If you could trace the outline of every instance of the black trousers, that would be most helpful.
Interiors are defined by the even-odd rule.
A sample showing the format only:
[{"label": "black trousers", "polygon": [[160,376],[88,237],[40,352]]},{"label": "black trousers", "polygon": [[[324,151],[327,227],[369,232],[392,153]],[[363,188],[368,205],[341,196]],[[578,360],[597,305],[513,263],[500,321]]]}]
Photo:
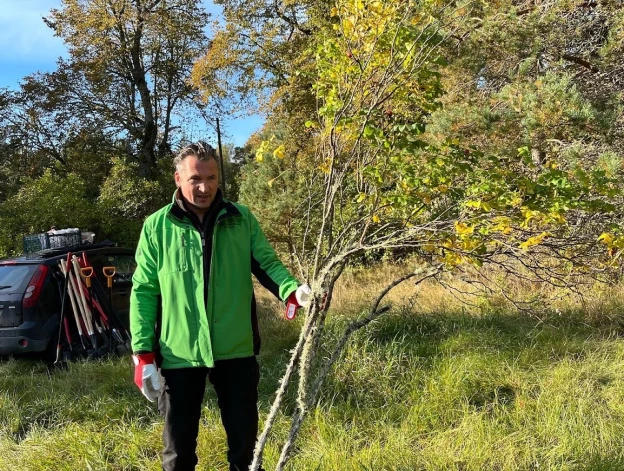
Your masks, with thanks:
[{"label": "black trousers", "polygon": [[213,386],[217,395],[222,421],[227,436],[228,450],[227,456],[231,471],[247,471],[252,461],[258,428],[258,418],[257,403],[258,399],[259,367],[255,356],[245,358],[217,361],[214,368],[161,369],[161,374],[164,379],[164,383],[158,403],[158,408],[165,421],[163,436],[164,445],[162,466],[164,471],[194,471],[198,461],[196,450],[202,404],[207,377]]}]

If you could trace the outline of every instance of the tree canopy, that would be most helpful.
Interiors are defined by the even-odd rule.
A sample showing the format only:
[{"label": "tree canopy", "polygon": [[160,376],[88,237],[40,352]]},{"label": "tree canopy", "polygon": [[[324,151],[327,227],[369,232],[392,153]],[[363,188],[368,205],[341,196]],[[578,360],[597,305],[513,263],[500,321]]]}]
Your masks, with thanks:
[{"label": "tree canopy", "polygon": [[[295,370],[299,373],[298,406],[277,467],[281,470],[288,460],[296,434],[333,361],[337,359],[344,342],[338,342],[326,361],[319,358],[318,351],[334,284],[346,266],[357,262],[360,254],[378,251],[416,256],[413,271],[395,282],[426,278],[451,270],[477,286],[507,294],[505,284],[483,278],[486,264],[509,275],[572,289],[591,278],[607,279],[620,262],[621,243],[621,85],[617,52],[622,50],[622,11],[614,2],[550,2],[338,1],[330,4],[254,2],[245,16],[237,2],[225,2],[227,23],[219,34],[230,39],[213,44],[206,57],[222,57],[220,77],[240,77],[268,95],[269,121],[255,139],[256,160],[243,169],[242,199],[280,228],[303,276],[312,283],[316,295],[280,389],[283,394]],[[385,311],[382,292],[369,314],[355,321],[345,332],[345,338]],[[192,77],[200,89],[203,68],[200,60]],[[206,84],[218,83],[219,76],[208,73]],[[258,449],[258,459],[270,426],[270,419]]]}]

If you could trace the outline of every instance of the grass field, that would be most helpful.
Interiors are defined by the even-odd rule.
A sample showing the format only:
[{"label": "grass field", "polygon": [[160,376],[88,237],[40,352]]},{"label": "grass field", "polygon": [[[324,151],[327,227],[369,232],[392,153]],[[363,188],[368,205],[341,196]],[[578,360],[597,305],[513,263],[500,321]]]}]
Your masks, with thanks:
[{"label": "grass field", "polygon": [[[620,321],[624,297],[618,290],[595,292],[592,299],[582,307],[568,299],[537,317],[517,313],[495,299],[482,300],[478,306],[464,307],[435,284],[420,287],[416,299],[412,288],[402,286],[393,296],[396,305],[392,313],[355,335],[325,386],[321,400],[306,422],[290,470],[624,470],[624,346]],[[8,359],[0,361],[0,471],[68,470],[158,470],[161,444],[162,419],[133,386],[131,360],[127,357],[93,362],[72,362],[67,370],[48,371],[45,364],[32,359]],[[279,305],[262,295],[260,315],[263,338],[260,395],[261,417],[266,416],[273,394],[302,321],[283,322]],[[368,297],[395,268],[348,274],[338,290],[329,330],[336,337],[342,325],[364,307]],[[199,442],[200,470],[225,470],[225,442],[214,395],[210,389],[206,397]],[[269,470],[276,461],[294,400],[289,398],[264,460]]]}]

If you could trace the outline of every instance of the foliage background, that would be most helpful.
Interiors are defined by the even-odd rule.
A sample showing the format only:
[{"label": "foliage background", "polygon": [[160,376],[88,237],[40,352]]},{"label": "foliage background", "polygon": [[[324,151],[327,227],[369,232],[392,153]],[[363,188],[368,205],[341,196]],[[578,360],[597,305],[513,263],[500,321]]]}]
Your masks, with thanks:
[{"label": "foliage background", "polygon": [[[241,148],[225,145],[228,196],[251,206],[269,237],[300,277],[319,283],[348,274],[336,287],[337,306],[319,316],[325,342],[307,345],[309,370],[324,364],[348,322],[363,315],[362,285],[367,303],[385,279],[379,264],[362,276],[357,267],[386,259],[453,268],[458,278],[436,277],[437,286],[403,294],[399,308],[353,340],[310,410],[299,395],[289,392],[267,451],[268,462],[275,463],[291,417],[310,412],[293,465],[305,469],[382,469],[392,456],[391,469],[621,469],[621,325],[615,309],[578,304],[543,304],[540,311],[528,306],[542,295],[564,299],[590,292],[591,278],[617,281],[624,247],[622,194],[624,126],[624,13],[618,0],[541,2],[532,0],[464,1],[301,0],[296,2],[219,0],[225,18],[211,24],[210,36],[197,33],[210,23],[198,3],[190,0],[100,2],[66,0],[46,20],[71,51],[54,72],[26,77],[19,91],[0,90],[0,257],[19,253],[22,234],[47,230],[52,225],[80,228],[133,247],[144,217],[170,200],[173,189],[171,159],[207,106],[223,114],[263,111],[267,123]],[[129,385],[100,382],[86,402],[52,407],[62,378],[47,379],[8,363],[0,416],[0,442],[9,443],[0,459],[13,467],[51,436],[59,442],[43,459],[58,464],[57,452],[76,436],[83,437],[80,459],[114,468],[156,466],[155,431],[159,426],[153,412],[136,405]],[[270,308],[263,319],[275,340],[266,356],[269,374],[262,386],[264,414],[296,335],[296,327],[281,327]],[[202,450],[224,447],[212,403]],[[21,372],[40,390],[49,385],[50,395],[17,401]],[[123,425],[95,435],[103,417],[115,417]],[[452,305],[453,296],[467,296],[473,311]],[[112,376],[125,374],[128,365],[104,364]],[[84,365],[74,365],[74,378],[85,378]],[[527,283],[519,288],[509,281],[510,273]],[[437,308],[426,311],[426,292]],[[120,451],[118,442],[133,444]]]},{"label": "foliage background", "polygon": [[[225,21],[211,23],[212,38],[194,35],[190,43],[183,27],[192,16],[196,26],[210,23],[201,6],[186,1],[158,2],[146,11],[135,5],[121,13],[113,0],[108,11],[94,6],[75,16],[80,3],[67,0],[45,20],[70,46],[70,57],[54,72],[27,77],[19,90],[0,92],[1,135],[0,172],[4,183],[0,189],[0,256],[18,253],[22,234],[47,230],[52,224],[96,231],[99,241],[108,238],[132,247],[143,217],[169,200],[173,188],[170,179],[172,151],[185,140],[187,125],[200,118],[198,103],[209,104],[224,113],[259,110],[267,114],[267,124],[241,149],[226,145],[232,197],[252,206],[271,239],[290,256],[301,241],[303,216],[314,214],[314,209],[301,204],[316,173],[326,157],[319,156],[318,114],[328,110],[320,100],[322,82],[335,79],[322,73],[351,74],[361,51],[332,49],[331,63],[324,65],[319,50],[329,59],[327,46],[340,40],[352,19],[372,14],[392,26],[391,4],[361,0],[340,11],[340,4],[317,0],[287,3],[220,1]],[[420,76],[414,90],[428,82],[428,94],[396,95],[381,107],[378,126],[419,124],[425,131],[418,139],[436,148],[450,141],[507,160],[516,158],[520,149],[526,149],[538,169],[554,165],[564,172],[574,168],[603,171],[606,178],[620,179],[622,168],[622,136],[624,131],[622,63],[624,16],[617,2],[569,0],[547,4],[506,0],[498,2],[459,2],[444,32],[449,33],[435,54],[431,79]],[[610,232],[617,242],[620,220],[620,200],[613,191],[608,200],[613,204]],[[444,2],[425,2],[416,15],[430,14]],[[409,174],[409,168],[395,168],[396,178]],[[110,52],[120,46],[122,54]]]}]

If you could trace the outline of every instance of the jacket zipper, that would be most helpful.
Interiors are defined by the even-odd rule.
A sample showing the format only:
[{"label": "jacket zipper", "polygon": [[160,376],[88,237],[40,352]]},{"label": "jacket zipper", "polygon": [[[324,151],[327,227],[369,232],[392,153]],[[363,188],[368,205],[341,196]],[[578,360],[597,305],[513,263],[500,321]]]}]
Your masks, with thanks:
[{"label": "jacket zipper", "polygon": [[[204,305],[208,319],[211,320],[208,312],[209,284],[210,280],[209,273],[206,273],[207,258],[208,256],[206,253],[206,237],[205,230],[202,223],[200,231],[202,254],[202,260],[204,276],[204,285],[203,289],[204,295]],[[206,282],[206,277],[209,279]]]}]

